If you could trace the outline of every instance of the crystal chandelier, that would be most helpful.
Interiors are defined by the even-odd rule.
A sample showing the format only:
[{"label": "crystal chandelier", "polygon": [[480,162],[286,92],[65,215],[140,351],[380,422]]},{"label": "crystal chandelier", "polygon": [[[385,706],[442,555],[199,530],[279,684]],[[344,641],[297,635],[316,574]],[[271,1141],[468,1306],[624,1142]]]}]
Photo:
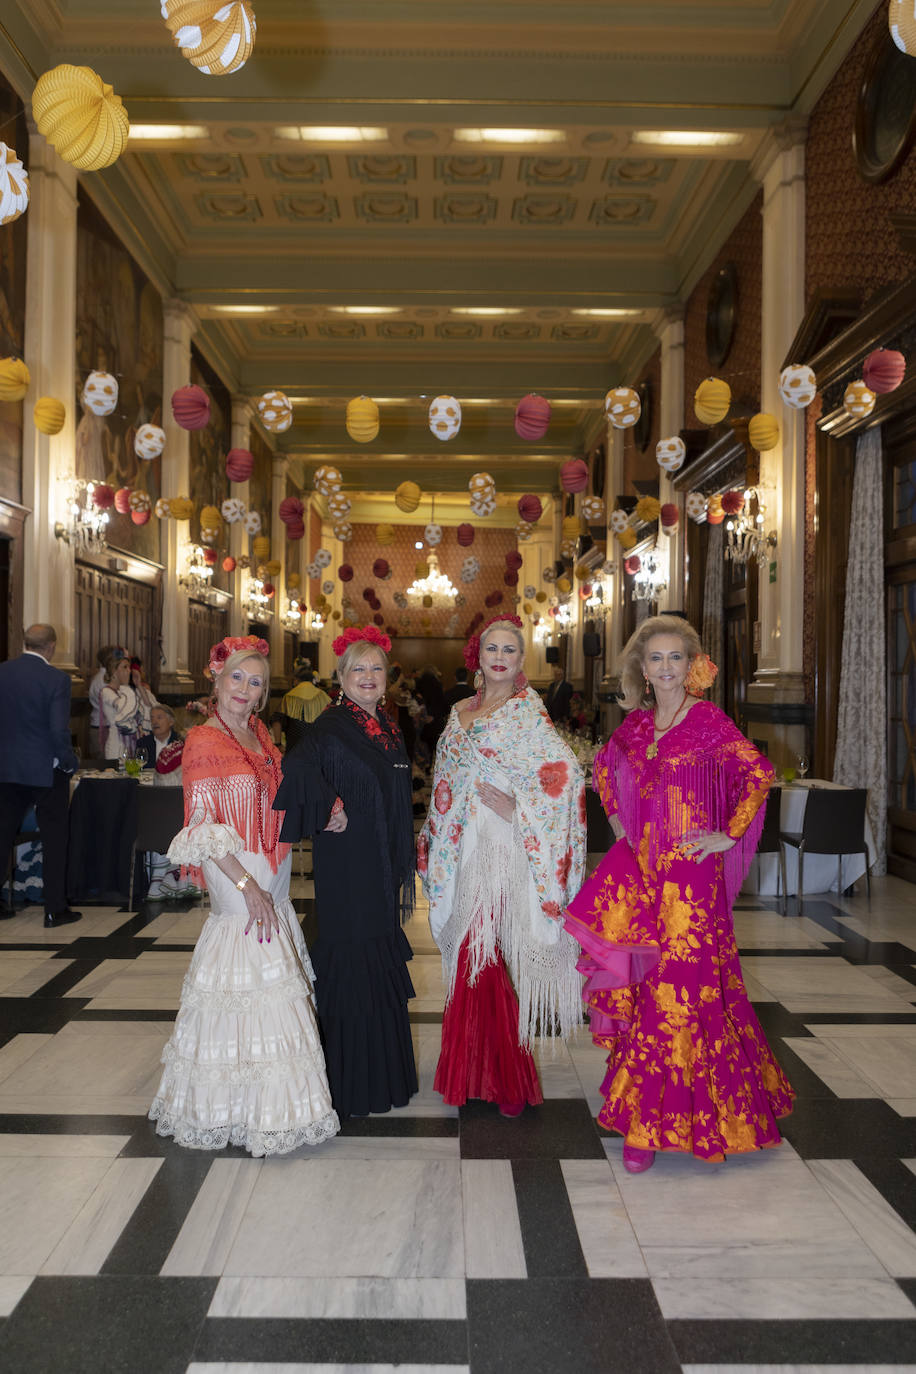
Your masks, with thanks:
[{"label": "crystal chandelier", "polygon": [[59,480],[67,517],[65,521],[57,522],[54,531],[57,538],[72,544],[77,552],[102,552],[107,548],[106,532],[110,517],[108,512],[95,506],[93,496],[97,483],[77,477],[72,473],[62,474]]},{"label": "crystal chandelier", "polygon": [[[769,560],[771,549],[776,547],[776,531],[764,532],[766,509],[761,488],[749,488],[744,493],[744,504],[741,510],[726,523],[727,542],[724,549],[724,558],[740,564],[745,564],[756,561],[758,567],[764,568]],[[755,515],[753,509],[754,501],[757,507]]]},{"label": "crystal chandelier", "polygon": [[438,558],[434,550],[430,550],[426,560],[429,566],[428,574],[423,579],[417,579],[406,589],[406,594],[412,605],[419,606],[445,608],[451,609],[459,592],[446,575],[439,570]]},{"label": "crystal chandelier", "polygon": [[631,594],[634,601],[655,602],[661,594],[667,590],[667,583],[663,573],[659,570],[653,557],[649,557],[643,564],[639,572],[635,576]]}]

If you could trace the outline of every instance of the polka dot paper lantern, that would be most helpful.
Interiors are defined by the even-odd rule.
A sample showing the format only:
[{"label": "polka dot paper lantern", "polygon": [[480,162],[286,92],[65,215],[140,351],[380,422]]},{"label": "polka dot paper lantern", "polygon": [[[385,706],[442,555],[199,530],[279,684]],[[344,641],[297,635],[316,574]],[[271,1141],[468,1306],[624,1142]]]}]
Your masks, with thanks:
[{"label": "polka dot paper lantern", "polygon": [[641,403],[638,394],[633,388],[621,387],[608,392],[605,399],[605,411],[615,429],[629,429],[638,422],[641,414]]},{"label": "polka dot paper lantern", "polygon": [[341,542],[347,542],[352,539],[353,533],[353,527],[351,523],[346,521],[339,521],[333,525],[333,531],[335,538]]},{"label": "polka dot paper lantern", "polygon": [[343,492],[334,492],[327,500],[328,512],[333,521],[339,522],[345,520],[349,514],[351,509],[351,501]]},{"label": "polka dot paper lantern", "polygon": [[457,527],[456,536],[458,544],[463,547],[468,547],[473,544],[475,536],[475,532],[474,528],[470,523],[464,522]]},{"label": "polka dot paper lantern", "polygon": [[526,494],[519,499],[517,506],[519,516],[522,521],[529,524],[537,523],[543,512],[542,504],[538,496],[533,494]]},{"label": "polka dot paper lantern", "polygon": [[863,365],[863,379],[868,389],[877,394],[887,394],[897,389],[904,379],[906,368],[906,360],[901,352],[890,349],[875,349],[867,356]]},{"label": "polka dot paper lantern", "polygon": [[427,545],[431,547],[435,547],[441,543],[443,535],[442,526],[436,523],[430,523],[425,527],[424,534],[424,540]]},{"label": "polka dot paper lantern", "polygon": [[340,471],[333,466],[325,465],[319,467],[315,472],[313,478],[314,489],[326,497],[342,489],[343,481]]},{"label": "polka dot paper lantern", "polygon": [[376,526],[376,540],[379,545],[384,547],[389,546],[395,542],[395,531],[393,525],[387,523],[383,523]]},{"label": "polka dot paper lantern", "polygon": [[165,498],[159,498],[156,502],[154,512],[158,519],[166,519],[170,518],[171,512],[171,504],[169,500]]},{"label": "polka dot paper lantern", "polygon": [[890,0],[888,15],[889,32],[894,43],[903,53],[916,57],[916,8],[911,0]]},{"label": "polka dot paper lantern", "polygon": [[778,384],[778,390],[783,402],[795,409],[805,408],[813,401],[817,391],[817,384],[814,371],[808,365],[790,365],[782,370]]},{"label": "polka dot paper lantern", "polygon": [[142,425],[136,430],[133,444],[135,455],[143,461],[152,461],[162,453],[165,446],[166,436],[164,429],[158,426],[146,423]]},{"label": "polka dot paper lantern", "polygon": [[672,503],[665,503],[661,506],[660,515],[660,521],[662,533],[669,536],[673,535],[677,528],[679,521],[679,512],[677,506]]},{"label": "polka dot paper lantern", "polygon": [[564,539],[560,545],[560,555],[562,559],[569,561],[575,557],[576,549],[576,540],[570,539]]},{"label": "polka dot paper lantern", "polygon": [[116,378],[110,373],[99,371],[91,371],[88,376],[81,391],[81,404],[84,409],[99,417],[105,417],[113,413],[118,403],[119,387]]},{"label": "polka dot paper lantern", "polygon": [[179,426],[190,431],[200,430],[206,427],[210,418],[210,400],[205,391],[199,386],[192,384],[177,389],[170,398],[174,419]]},{"label": "polka dot paper lantern", "polygon": [[461,406],[455,397],[445,395],[436,397],[430,405],[428,415],[430,432],[441,441],[451,440],[459,431],[462,417]]},{"label": "polka dot paper lantern", "polygon": [[584,491],[588,483],[589,474],[587,464],[581,459],[571,459],[562,465],[560,471],[560,484],[565,492],[572,494]]},{"label": "polka dot paper lantern", "polygon": [[245,515],[243,519],[244,528],[249,535],[259,535],[262,523],[260,514],[256,511],[249,510]]},{"label": "polka dot paper lantern", "polygon": [[233,556],[229,555],[222,560],[222,569],[227,573],[233,572],[236,568],[236,560]]},{"label": "polka dot paper lantern", "polygon": [[544,569],[542,573],[542,578],[546,583],[551,584],[556,581],[556,572],[555,567],[552,565]]},{"label": "polka dot paper lantern", "polygon": [[29,202],[29,184],[28,175],[13,149],[0,141],[0,226],[14,221],[27,209]]},{"label": "polka dot paper lantern", "polygon": [[417,483],[410,480],[406,480],[398,485],[395,491],[395,503],[398,509],[405,513],[411,513],[417,509],[421,496],[421,489]]},{"label": "polka dot paper lantern", "polygon": [[315,554],[314,560],[320,569],[330,566],[332,560],[332,556],[330,551],[322,547],[320,547]]},{"label": "polka dot paper lantern", "polygon": [[66,409],[63,403],[53,397],[41,397],[36,402],[33,408],[33,420],[36,428],[39,432],[49,436],[53,436],[62,430],[66,419]]},{"label": "polka dot paper lantern", "polygon": [[495,482],[491,474],[484,472],[479,472],[472,475],[468,482],[468,489],[471,495],[478,494],[495,494]]},{"label": "polka dot paper lantern", "polygon": [[272,433],[284,433],[289,429],[292,423],[293,413],[292,406],[287,396],[279,390],[270,390],[262,395],[257,402],[258,415],[265,429]]},{"label": "polka dot paper lantern", "polygon": [[470,498],[470,508],[475,515],[481,518],[485,518],[492,514],[496,507],[496,498],[495,493],[490,492],[472,494]]},{"label": "polka dot paper lantern", "polygon": [[876,400],[875,393],[868,388],[863,380],[855,380],[848,385],[844,394],[843,405],[847,414],[854,418],[866,418],[874,408]]},{"label": "polka dot paper lantern", "polygon": [[463,583],[468,584],[473,583],[479,575],[481,567],[480,563],[476,556],[469,556],[463,560],[460,575],[460,579]]},{"label": "polka dot paper lantern", "polygon": [[193,66],[206,75],[222,76],[239,70],[247,61],[253,50],[256,33],[256,19],[249,0],[232,0],[221,5],[218,0],[162,0],[161,11],[173,40],[184,56]]},{"label": "polka dot paper lantern", "polygon": [[537,588],[532,584],[526,584],[524,587],[524,596],[529,600],[535,600],[537,593]]},{"label": "polka dot paper lantern", "polygon": [[[324,595],[329,596],[333,593],[335,586],[334,580],[325,580],[322,584],[321,590]],[[300,582],[297,575],[295,583],[289,578],[287,580],[289,586],[298,586]]]},{"label": "polka dot paper lantern", "polygon": [[712,426],[724,420],[729,410],[731,402],[731,391],[729,385],[721,379],[709,377],[700,384],[695,393],[694,402],[695,414],[702,425]]},{"label": "polka dot paper lantern", "polygon": [[140,490],[135,490],[130,493],[129,502],[129,507],[132,512],[150,512],[151,508],[151,500],[149,495],[146,491]]},{"label": "polka dot paper lantern", "polygon": [[681,436],[672,436],[660,440],[656,446],[656,460],[660,468],[668,474],[673,474],[680,469],[686,459],[686,446]]},{"label": "polka dot paper lantern", "polygon": [[220,512],[223,519],[227,524],[232,524],[237,523],[244,519],[246,512],[246,508],[245,503],[238,498],[228,498],[221,503]]},{"label": "polka dot paper lantern", "polygon": [[115,491],[114,502],[114,508],[118,514],[127,514],[130,509],[130,498],[131,492],[129,488],[123,487]]},{"label": "polka dot paper lantern", "polygon": [[709,497],[706,510],[707,522],[711,525],[717,525],[722,523],[725,514],[722,503],[722,498],[720,494],[715,494]]},{"label": "polka dot paper lantern", "polygon": [[278,516],[285,525],[301,523],[304,511],[304,505],[297,497],[291,496],[283,499],[278,508]]},{"label": "polka dot paper lantern", "polygon": [[617,508],[612,511],[609,519],[608,526],[614,534],[618,534],[628,527],[629,523],[629,517],[626,511],[621,508]]},{"label": "polka dot paper lantern", "polygon": [[687,516],[694,521],[698,522],[702,520],[706,513],[707,503],[705,496],[700,491],[692,491],[687,494],[685,504],[685,508]]},{"label": "polka dot paper lantern", "polygon": [[533,525],[527,522],[522,521],[517,524],[515,528],[516,539],[520,542],[527,542],[532,537]]},{"label": "polka dot paper lantern", "polygon": [[231,482],[244,482],[250,478],[254,465],[254,459],[252,454],[249,450],[242,448],[232,448],[226,456],[226,474]]},{"label": "polka dot paper lantern", "polygon": [[581,505],[581,513],[584,520],[590,525],[604,524],[606,511],[604,499],[593,495],[584,498]]},{"label": "polka dot paper lantern", "polygon": [[540,395],[530,393],[521,399],[516,408],[514,420],[514,427],[517,434],[521,439],[531,442],[541,439],[547,432],[551,416],[551,408],[549,402]]},{"label": "polka dot paper lantern", "polygon": [[83,171],[99,170],[114,163],[126,147],[129,134],[129,120],[121,99],[101,77],[88,67],[61,64],[40,75],[32,94],[32,114],[38,130],[56,150],[63,160]]},{"label": "polka dot paper lantern", "polygon": [[772,414],[762,412],[754,415],[749,422],[748,431],[749,440],[753,448],[759,452],[766,452],[775,448],[779,441],[779,427],[776,419]]},{"label": "polka dot paper lantern", "polygon": [[346,431],[355,442],[368,443],[375,439],[379,431],[379,411],[376,403],[364,395],[351,400],[347,405],[346,416]]}]

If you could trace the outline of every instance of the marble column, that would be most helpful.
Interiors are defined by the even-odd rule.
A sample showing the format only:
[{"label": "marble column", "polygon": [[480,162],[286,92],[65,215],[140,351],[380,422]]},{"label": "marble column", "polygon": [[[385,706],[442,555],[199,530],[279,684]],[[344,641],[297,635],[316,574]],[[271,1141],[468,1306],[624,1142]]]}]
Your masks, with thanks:
[{"label": "marble column", "polygon": [[[163,427],[167,436],[162,457],[162,491],[166,498],[188,494],[190,487],[190,435],[173,418],[169,399],[175,390],[188,384],[190,376],[191,343],[195,322],[193,311],[178,298],[163,301],[164,340],[163,355]],[[161,522],[160,557],[165,569],[163,577],[162,666],[160,676],[160,689],[163,693],[190,692],[195,684],[188,665],[188,641],[189,607],[187,590],[179,584],[181,548],[188,539],[188,523],[168,519]]]},{"label": "marble column", "polygon": [[272,473],[270,527],[271,559],[281,562],[280,572],[272,578],[276,591],[271,606],[273,613],[270,626],[271,661],[272,667],[271,678],[276,687],[286,689],[290,684],[284,668],[285,642],[284,612],[286,605],[286,528],[279,514],[280,504],[286,497],[288,463],[284,456],[274,453],[272,461]]},{"label": "marble column", "polygon": [[[684,328],[682,307],[677,306],[658,312],[653,328],[660,342],[660,364],[659,431],[662,438],[677,436],[684,425]],[[679,506],[680,517],[675,535],[669,537],[660,535],[659,550],[667,554],[668,564],[667,591],[659,598],[658,611],[684,609],[685,583],[686,516],[670,476],[660,469],[660,498],[662,504],[669,502]]]},{"label": "marble column", "polygon": [[[776,565],[774,582],[769,567],[762,569],[759,585],[760,646],[755,680],[749,687],[749,701],[780,706],[804,702],[803,645],[805,414],[783,405],[778,393],[778,378],[788,350],[805,311],[805,125],[794,120],[768,133],[751,167],[763,190],[761,409],[778,417],[781,439],[776,448],[761,456],[761,480],[768,509],[766,527],[776,529],[779,545],[770,558]],[[791,761],[790,755],[804,747],[803,724],[781,725],[773,721],[771,755],[777,763]]]},{"label": "marble column", "polygon": [[[250,446],[250,437],[252,414],[251,403],[244,397],[233,397],[231,404],[231,447],[248,450]],[[228,633],[233,636],[241,636],[247,632],[247,619],[242,602],[243,574],[242,569],[237,567],[231,576],[234,595],[229,610],[229,624]],[[239,521],[229,527],[229,552],[236,560],[237,565],[243,555],[247,554],[249,539],[243,523]],[[250,498],[250,482],[246,481],[231,483],[231,495],[243,501],[247,509]]]},{"label": "marble column", "polygon": [[[77,248],[77,175],[74,168],[61,160],[44,138],[32,134],[29,149],[30,206],[27,215],[26,310],[24,348],[31,374],[31,386],[23,408],[23,505],[32,510],[24,528],[24,623],[44,622],[53,624],[57,633],[55,665],[78,679],[79,671],[74,661],[75,581],[74,549],[65,541],[55,537],[55,523],[68,520],[65,495],[59,478],[72,474],[75,443],[74,387],[76,378],[75,328]],[[59,435],[47,436],[35,429],[32,412],[34,403],[39,396],[55,397],[66,405],[66,421]]]}]

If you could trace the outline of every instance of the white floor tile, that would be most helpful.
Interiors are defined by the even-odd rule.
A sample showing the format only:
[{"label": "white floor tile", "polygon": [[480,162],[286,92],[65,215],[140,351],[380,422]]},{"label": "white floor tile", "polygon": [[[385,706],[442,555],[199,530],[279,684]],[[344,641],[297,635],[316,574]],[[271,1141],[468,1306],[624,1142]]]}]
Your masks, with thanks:
[{"label": "white floor tile", "polygon": [[24,1064],[43,1046],[52,1040],[53,1036],[44,1034],[24,1033],[15,1036],[0,1049],[0,1084]]},{"label": "white floor tile", "polygon": [[454,1279],[313,1278],[306,1285],[298,1278],[245,1278],[223,1277],[218,1284],[207,1315],[211,1317],[319,1319],[383,1319],[464,1320],[466,1316],[466,1292],[464,1280]]},{"label": "white floor tile", "polygon": [[97,1274],[163,1162],[161,1158],[126,1158],[114,1160],[94,1191],[42,1266],[41,1273],[47,1275],[90,1275]]},{"label": "white floor tile", "polygon": [[164,1276],[200,1276],[221,1274],[263,1165],[263,1160],[215,1158],[160,1272]]},{"label": "white floor tile", "polygon": [[113,908],[84,908],[81,921],[47,930],[44,926],[44,914],[42,906],[26,907],[12,919],[0,923],[0,945],[28,943],[55,946],[70,943],[85,936],[97,937],[110,935],[130,918],[130,913]]},{"label": "white floor tile", "polygon": [[9,1316],[32,1282],[32,1275],[0,1275],[0,1317]]},{"label": "white floor tile", "polygon": [[170,1022],[70,1022],[0,1084],[0,1113],[79,1114],[146,1114],[161,1075],[160,1059],[162,1048],[170,1033]]},{"label": "white floor tile", "polygon": [[849,1062],[831,1042],[815,1037],[786,1037],[784,1043],[840,1098],[877,1098],[881,1096],[877,1088],[854,1070]]},{"label": "white floor tile", "polygon": [[190,962],[190,954],[153,950],[142,953],[138,958],[129,961],[107,960],[67,995],[74,996],[90,996],[89,1010],[106,1009],[132,1010],[153,1009],[178,1009],[182,983]]},{"label": "white floor tile", "polygon": [[0,1159],[0,1274],[36,1274],[79,1214],[111,1166],[111,1160],[95,1158],[26,1158],[6,1156]]},{"label": "white floor tile", "polygon": [[17,1133],[0,1133],[0,1156],[17,1157],[74,1157],[114,1159],[128,1142],[130,1136]]},{"label": "white floor tile", "polygon": [[28,951],[7,950],[0,961],[0,997],[30,997],[51,979],[70,966],[72,961],[57,959],[52,952],[45,953]]},{"label": "white floor tile", "polygon": [[720,1277],[710,1280],[690,1278],[653,1279],[653,1287],[665,1320],[800,1320],[913,1319],[913,1306],[892,1278],[808,1278],[797,1274],[791,1278],[757,1277],[751,1279]]},{"label": "white floor tile", "polygon": [[606,1160],[561,1160],[561,1167],[579,1239],[590,1278],[646,1277],[646,1267],[613,1175]]},{"label": "white floor tile", "polygon": [[467,1278],[507,1279],[528,1277],[515,1195],[511,1164],[509,1160],[462,1160],[461,1170],[466,1270]]},{"label": "white floor tile", "polygon": [[916,1058],[912,1037],[895,1035],[897,1029],[916,1029],[890,1026],[884,1028],[884,1036],[872,1035],[859,1038],[850,1036],[824,1041],[848,1062],[854,1072],[873,1085],[879,1096],[916,1097]]},{"label": "white floor tile", "polygon": [[850,1160],[810,1160],[807,1166],[887,1271],[895,1277],[916,1277],[916,1237],[896,1211]]},{"label": "white floor tile", "polygon": [[837,958],[816,958],[771,957],[752,955],[741,960],[744,972],[765,988],[791,1012],[801,1014],[808,1012],[912,1012],[912,1006],[874,982],[857,967]]}]

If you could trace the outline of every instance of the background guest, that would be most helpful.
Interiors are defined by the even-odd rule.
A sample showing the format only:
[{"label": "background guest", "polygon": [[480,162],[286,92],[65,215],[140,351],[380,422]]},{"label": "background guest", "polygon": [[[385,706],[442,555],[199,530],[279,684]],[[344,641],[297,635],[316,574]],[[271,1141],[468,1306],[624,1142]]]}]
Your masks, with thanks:
[{"label": "background guest", "polygon": [[451,710],[452,706],[474,694],[474,690],[468,681],[468,668],[460,667],[455,670],[455,684],[444,693],[444,707],[446,720]]},{"label": "background guest", "polygon": [[[51,625],[35,624],[25,629],[24,652],[19,658],[0,665],[0,855],[9,856],[22,820],[31,804],[35,805],[43,850],[44,924],[49,928],[78,921],[82,914],[69,909],[66,897],[69,791],[69,777],[79,765],[72,747],[69,726],[71,692],[70,677],[50,665],[56,648],[56,632]],[[7,919],[15,913],[6,908],[0,910],[0,919]]]},{"label": "background guest", "polygon": [[294,748],[308,724],[315,720],[330,703],[330,698],[314,681],[315,674],[311,660],[307,658],[297,658],[294,664],[294,675],[297,685],[283,696],[280,710],[271,717],[271,728],[279,727],[285,736],[285,747],[287,751]]},{"label": "background guest", "polygon": [[553,679],[548,687],[545,697],[545,705],[549,716],[555,724],[568,719],[573,688],[571,684],[566,680],[564,668],[559,664],[554,664],[553,669]]},{"label": "background guest", "polygon": [[113,657],[127,657],[126,650],[116,645],[105,645],[99,649],[97,656],[98,669],[92,678],[88,690],[88,696],[90,704],[89,735],[89,756],[97,759],[103,757],[99,731],[100,723],[100,693],[105,683],[109,660]]},{"label": "background guest", "polygon": [[130,661],[130,682],[136,693],[141,734],[149,733],[151,729],[150,711],[156,703],[156,699],[149,684],[145,679],[142,662],[138,657],[132,657]]},{"label": "background guest", "polygon": [[131,682],[130,661],[125,657],[112,655],[107,662],[105,683],[100,694],[100,740],[104,757],[108,759],[119,759],[124,748],[133,752],[141,733],[140,709],[137,692]]}]

